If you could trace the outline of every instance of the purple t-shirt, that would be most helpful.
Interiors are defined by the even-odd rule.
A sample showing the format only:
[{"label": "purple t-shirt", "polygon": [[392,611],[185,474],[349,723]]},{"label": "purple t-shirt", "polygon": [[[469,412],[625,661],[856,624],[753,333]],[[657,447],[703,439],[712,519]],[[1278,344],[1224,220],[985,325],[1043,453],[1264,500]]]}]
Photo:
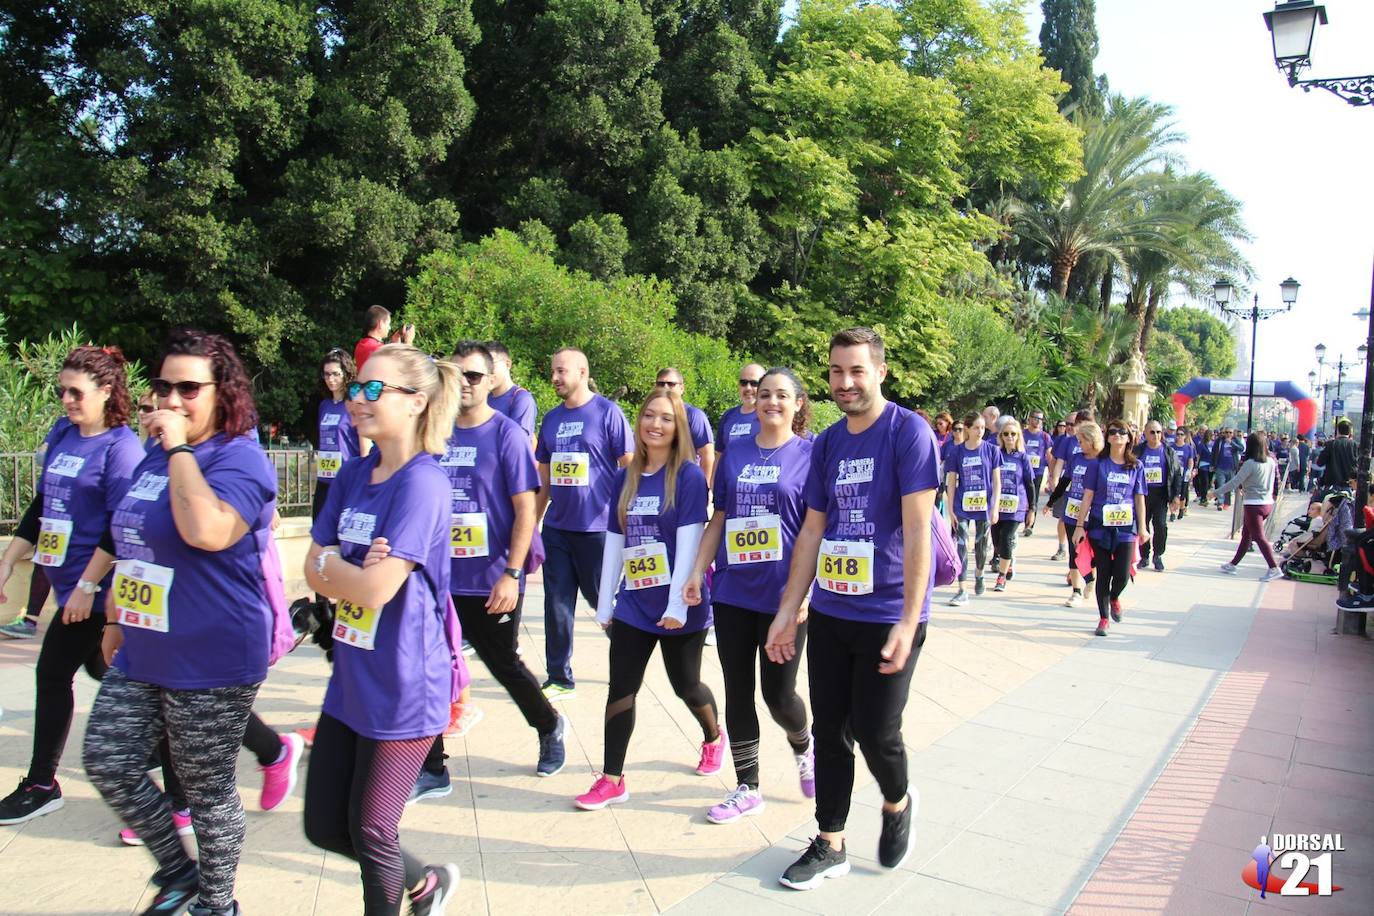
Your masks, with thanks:
[{"label": "purple t-shirt", "polygon": [[343,467],[312,529],[312,541],[322,546],[337,545],[343,559],[360,566],[374,538],[387,537],[391,555],[416,564],[392,600],[373,613],[372,649],[359,648],[359,633],[344,626],[344,609],[336,617],[333,668],[322,709],[362,736],[378,740],[398,740],[437,736],[448,725],[453,661],[444,627],[450,584],[449,479],[433,455],[421,452],[381,484],[371,484],[370,478],[381,457],[375,448],[369,455]]},{"label": "purple t-shirt", "polygon": [[[130,476],[144,456],[138,437],[125,425],[83,439],[77,426],[68,423],[55,429],[47,444],[41,487],[43,496],[40,537],[34,559],[54,589],[59,607],[64,607],[108,527],[117,500],[127,488]],[[103,614],[105,605],[103,593],[93,604],[93,613]],[[112,570],[99,583],[102,589],[109,590],[113,576]]]},{"label": "purple t-shirt", "polygon": [[1054,444],[1052,457],[1067,462],[1071,457],[1082,454],[1082,448],[1076,435],[1070,434],[1065,434]]},{"label": "purple t-shirt", "polygon": [[708,417],[701,409],[684,402],[684,410],[686,414],[694,448],[698,450],[705,446],[714,442],[714,434]]},{"label": "purple t-shirt", "polygon": [[1080,449],[1068,458],[1064,469],[1061,475],[1066,474],[1070,476],[1070,484],[1065,495],[1066,501],[1064,512],[1064,520],[1066,524],[1078,524],[1078,511],[1077,506],[1081,505],[1085,490],[1084,485],[1085,476],[1088,465],[1096,460],[1087,458]]},{"label": "purple t-shirt", "polygon": [[577,532],[606,531],[611,508],[619,492],[616,483],[619,459],[634,449],[629,424],[619,406],[599,395],[594,395],[587,403],[574,409],[560,404],[544,416],[536,449],[536,461],[549,465],[551,496],[544,523],[554,528]]},{"label": "purple t-shirt", "polygon": [[[811,604],[813,610],[830,616],[864,622],[892,624],[902,619],[904,590],[901,497],[940,486],[934,433],[922,417],[889,401],[880,417],[861,434],[850,433],[843,418],[822,432],[814,444],[806,489],[807,508],[826,513],[826,524],[817,573],[831,572],[831,576],[819,575]],[[920,620],[927,620],[935,570],[933,561],[921,605]]]},{"label": "purple t-shirt", "polygon": [[1138,461],[1143,469],[1143,476],[1147,490],[1167,486],[1168,482],[1168,470],[1167,459],[1164,446],[1154,448],[1146,447],[1141,450]]},{"label": "purple t-shirt", "polygon": [[[657,625],[667,608],[670,589],[669,578],[675,565],[677,532],[680,527],[707,522],[707,483],[704,472],[696,464],[683,464],[676,477],[674,504],[670,507],[665,505],[665,470],[642,477],[622,531],[617,511],[613,507],[609,521],[609,532],[624,534],[628,561],[638,562],[629,556],[631,549],[645,545],[662,544],[666,549],[666,566],[656,578],[664,581],[651,587],[632,588],[624,576],[626,563],[622,562],[620,583],[616,595],[613,614],[615,620],[645,631],[658,634],[687,634],[706,629],[712,622],[709,588],[703,583],[702,600],[697,606],[689,606],[687,621],[681,629],[669,630]],[[615,503],[617,507],[627,470],[622,468],[615,477]],[[696,557],[683,557],[683,563],[693,563]]]},{"label": "purple t-shirt", "polygon": [[1046,472],[1049,460],[1053,452],[1053,444],[1049,435],[1043,429],[1038,432],[1024,432],[1023,437],[1027,458],[1032,469],[1034,478],[1041,478]]},{"label": "purple t-shirt", "polygon": [[[458,595],[488,595],[508,566],[511,536],[515,518],[512,496],[539,489],[539,479],[527,435],[515,421],[498,412],[477,428],[456,427],[440,463],[449,478],[451,490],[451,593]],[[524,578],[520,579],[520,590],[524,590]]]},{"label": "purple t-shirt", "polygon": [[[118,580],[114,587],[115,601],[132,597],[148,614],[127,608],[115,614],[125,639],[114,663],[131,679],[174,689],[202,689],[255,684],[265,680],[273,622],[264,579],[259,533],[271,529],[278,478],[264,451],[246,435],[227,440],[222,432],[195,447],[194,459],[211,490],[246,522],[250,531],[224,551],[206,551],[186,545],[175,525],[170,504],[168,456],[162,447],[147,450],[131,475],[127,489],[119,495],[111,525],[119,566],[116,572],[131,584],[122,589]],[[165,607],[160,607],[157,595],[165,596]]]},{"label": "purple t-shirt", "polygon": [[[1135,516],[1134,496],[1145,494],[1143,467],[1139,464],[1130,470],[1104,454],[1097,459],[1089,462],[1084,477],[1084,489],[1094,494],[1087,528],[1093,532],[1108,526],[1122,535],[1135,535],[1138,521]],[[1104,520],[1104,511],[1110,511],[1113,516]]]},{"label": "purple t-shirt", "polygon": [[737,441],[716,465],[713,493],[717,511],[724,511],[728,520],[716,556],[712,587],[715,601],[771,615],[776,612],[787,581],[794,544],[806,512],[805,487],[810,470],[813,444],[798,435],[775,449],[762,450],[753,439]]},{"label": "purple t-shirt", "polygon": [[503,395],[488,395],[488,403],[491,407],[515,422],[525,433],[527,440],[534,435],[536,429],[537,405],[533,396],[527,390],[513,384]]},{"label": "purple t-shirt", "polygon": [[1186,472],[1193,461],[1196,453],[1195,447],[1190,443],[1186,443],[1181,446],[1176,444],[1173,446],[1177,456],[1180,467]]},{"label": "purple t-shirt", "polygon": [[[1000,521],[1014,520],[1018,522],[1024,521],[1029,507],[1029,490],[1034,487],[1035,473],[1025,452],[1010,452],[1002,451],[1000,470],[1001,497],[999,501]],[[1008,512],[1004,507],[1015,496],[1016,508]]]},{"label": "purple t-shirt", "polygon": [[735,406],[726,411],[722,416],[718,425],[715,443],[717,452],[724,452],[734,443],[746,440],[751,441],[756,437],[759,431],[759,420],[757,410],[748,413],[744,412],[742,406]]},{"label": "purple t-shirt", "polygon": [[945,463],[945,473],[957,475],[954,503],[955,516],[961,520],[976,519],[989,520],[996,496],[993,487],[993,473],[1001,467],[1002,457],[1000,449],[990,441],[982,440],[976,448],[970,449],[967,442],[951,449]]},{"label": "purple t-shirt", "polygon": [[360,455],[360,438],[353,424],[345,402],[327,398],[320,402],[318,413],[318,432],[317,479],[332,482],[344,462]]}]

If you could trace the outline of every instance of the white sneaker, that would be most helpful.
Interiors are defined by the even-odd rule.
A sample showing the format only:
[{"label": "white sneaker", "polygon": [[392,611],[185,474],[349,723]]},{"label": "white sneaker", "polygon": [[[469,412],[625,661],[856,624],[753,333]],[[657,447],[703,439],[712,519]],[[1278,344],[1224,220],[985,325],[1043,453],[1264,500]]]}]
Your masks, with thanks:
[{"label": "white sneaker", "polygon": [[967,593],[962,587],[947,603],[951,606],[957,606],[966,605],[969,600]]},{"label": "white sneaker", "polygon": [[1269,567],[1265,573],[1260,578],[1260,582],[1267,582],[1282,578],[1283,574],[1281,568],[1277,567]]},{"label": "white sneaker", "polygon": [[1079,605],[1083,599],[1083,595],[1078,591],[1074,590],[1065,602],[1065,607],[1075,607]]},{"label": "white sneaker", "polygon": [[1227,562],[1220,565],[1220,571],[1224,573],[1234,575],[1237,569],[1236,565]]}]

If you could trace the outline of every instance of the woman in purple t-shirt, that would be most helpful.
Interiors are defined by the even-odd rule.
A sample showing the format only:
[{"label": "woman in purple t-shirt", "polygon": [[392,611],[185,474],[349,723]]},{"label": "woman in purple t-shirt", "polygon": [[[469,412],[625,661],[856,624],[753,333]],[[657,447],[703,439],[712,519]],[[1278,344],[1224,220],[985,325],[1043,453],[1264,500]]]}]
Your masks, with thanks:
[{"label": "woman in purple t-shirt", "polygon": [[944,475],[952,528],[961,562],[958,591],[950,601],[951,605],[967,604],[968,598],[964,585],[968,572],[968,542],[971,535],[975,543],[975,594],[982,595],[985,589],[983,572],[987,565],[990,526],[1000,519],[996,496],[1000,491],[1001,452],[995,443],[984,440],[985,422],[981,414],[970,412],[962,419],[966,434],[963,443],[949,449],[945,458]]},{"label": "woman in purple t-shirt", "polygon": [[771,716],[784,730],[797,763],[803,796],[814,797],[814,756],[806,707],[796,691],[796,679],[805,637],[805,622],[798,625],[796,656],[782,665],[770,661],[761,655],[789,574],[793,545],[805,515],[805,485],[810,469],[812,443],[800,436],[808,427],[811,411],[804,387],[791,369],[773,368],[760,379],[756,404],[761,431],[754,438],[738,440],[716,466],[714,493],[716,511],[706,529],[683,597],[690,606],[700,604],[704,573],[714,563],[715,571],[711,585],[718,650],[725,682],[726,709],[737,788],[707,813],[708,821],[723,825],[761,812],[765,803],[759,791],[760,728],[755,705],[756,676]]},{"label": "woman in purple t-shirt", "polygon": [[443,455],[459,408],[460,368],[451,362],[437,361],[405,343],[379,347],[348,387],[348,407],[358,431],[378,446],[368,456],[345,465],[314,525],[304,573],[311,588],[338,602],[334,633],[334,666],[317,726],[307,777],[304,818],[306,835],[314,845],[360,862],[366,914],[398,914],[407,891],[415,911],[441,911],[459,882],[456,865],[427,866],[401,849],[396,828],[428,751],[449,722],[450,703],[456,696],[454,672],[458,647],[450,638],[450,483],[436,456]]},{"label": "woman in purple t-shirt", "polygon": [[998,564],[998,574],[993,591],[1004,591],[1008,580],[1014,576],[1013,566],[1020,525],[1024,522],[1030,532],[1035,520],[1035,503],[1037,479],[1026,449],[1021,426],[1015,418],[1009,416],[1002,424],[998,435],[1001,450],[1000,489],[998,496],[999,519],[992,527],[994,554]]},{"label": "woman in purple t-shirt", "polygon": [[689,607],[683,595],[707,519],[707,480],[698,465],[684,406],[678,397],[659,388],[641,406],[635,428],[635,450],[629,466],[617,473],[602,562],[596,620],[610,634],[610,667],[605,723],[605,758],[602,772],[587,792],[575,797],[575,806],[594,811],[630,798],[622,768],[634,725],[636,697],[655,646],[660,649],[671,686],[700,723],[704,737],[697,773],[708,776],[720,770],[726,745],[713,694],[700,678],[701,658],[712,616],[708,589],[703,588],[700,603]]},{"label": "woman in purple t-shirt", "polygon": [[1143,533],[1145,484],[1143,470],[1133,450],[1134,435],[1127,424],[1119,419],[1108,422],[1106,433],[1107,449],[1095,460],[1090,462],[1084,475],[1081,523],[1073,535],[1074,546],[1087,537],[1091,545],[1096,579],[1095,591],[1100,618],[1095,635],[1106,636],[1108,629],[1108,616],[1119,623],[1122,613],[1119,599],[1129,582],[1136,543]]}]

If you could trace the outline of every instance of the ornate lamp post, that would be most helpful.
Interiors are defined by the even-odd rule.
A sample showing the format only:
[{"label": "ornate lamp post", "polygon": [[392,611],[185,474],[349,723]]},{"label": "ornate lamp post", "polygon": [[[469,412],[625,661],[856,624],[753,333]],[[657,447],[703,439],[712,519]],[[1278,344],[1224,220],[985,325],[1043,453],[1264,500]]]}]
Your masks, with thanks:
[{"label": "ornate lamp post", "polygon": [[1290,277],[1280,284],[1281,296],[1284,303],[1284,308],[1260,309],[1258,293],[1254,295],[1252,306],[1247,309],[1242,306],[1233,306],[1231,302],[1234,295],[1234,287],[1227,281],[1223,279],[1214,284],[1214,301],[1219,311],[1252,322],[1252,344],[1250,350],[1250,364],[1246,434],[1252,431],[1253,425],[1255,353],[1257,342],[1257,329],[1259,321],[1289,311],[1295,303],[1300,286],[1299,282]]},{"label": "ornate lamp post", "polygon": [[1294,0],[1275,4],[1275,9],[1263,15],[1271,35],[1275,62],[1280,70],[1285,72],[1290,86],[1301,87],[1305,92],[1317,87],[1329,91],[1353,105],[1362,106],[1374,103],[1374,75],[1302,80],[1298,75],[1311,66],[1311,50],[1317,25],[1328,23],[1325,7],[1308,0]]}]

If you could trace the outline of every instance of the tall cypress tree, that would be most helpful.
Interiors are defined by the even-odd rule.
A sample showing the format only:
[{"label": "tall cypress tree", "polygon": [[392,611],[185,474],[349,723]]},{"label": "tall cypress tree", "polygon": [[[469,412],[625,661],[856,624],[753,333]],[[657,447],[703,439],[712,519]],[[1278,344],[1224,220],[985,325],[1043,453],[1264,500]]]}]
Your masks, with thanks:
[{"label": "tall cypress tree", "polygon": [[1095,79],[1093,64],[1099,50],[1099,41],[1095,21],[1095,0],[1041,0],[1043,21],[1039,35],[1041,51],[1047,66],[1059,71],[1071,90],[1060,102],[1061,109],[1066,112],[1080,107],[1091,113],[1102,113],[1104,80]]}]

